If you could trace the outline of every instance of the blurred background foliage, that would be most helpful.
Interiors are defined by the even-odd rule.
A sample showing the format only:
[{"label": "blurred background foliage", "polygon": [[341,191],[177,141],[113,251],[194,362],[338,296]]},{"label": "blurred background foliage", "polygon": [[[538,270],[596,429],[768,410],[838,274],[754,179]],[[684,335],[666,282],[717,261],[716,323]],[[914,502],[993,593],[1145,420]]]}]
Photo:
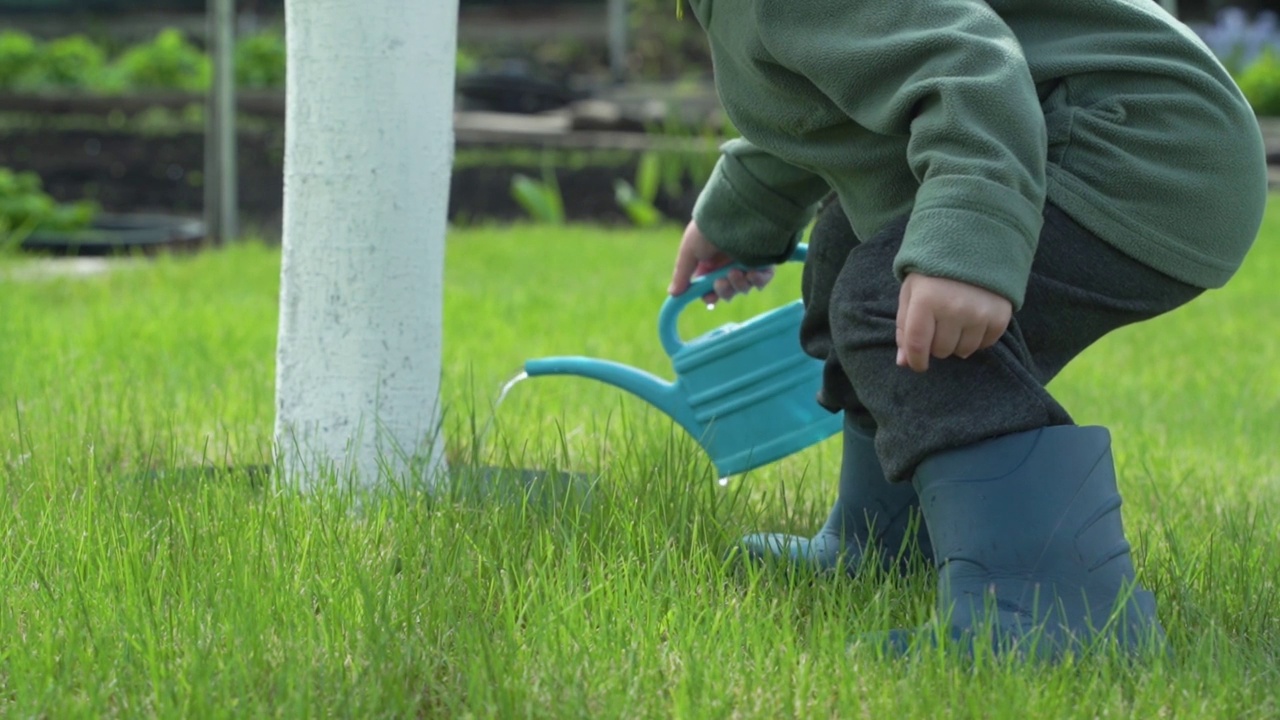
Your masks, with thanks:
[{"label": "blurred background foliage", "polygon": [[[212,78],[211,61],[206,51],[177,29],[166,28],[147,41],[125,46],[113,55],[108,46],[80,33],[43,41],[17,29],[0,31],[0,91],[31,92],[77,90],[101,94],[153,90],[199,92],[207,89]],[[235,55],[236,81],[241,88],[281,88],[284,83],[286,49],[283,33],[277,29],[264,31],[238,39]]]},{"label": "blurred background foliage", "polygon": [[[147,40],[124,42],[97,31],[41,38],[38,33],[15,29],[0,31],[0,91],[18,92],[82,91],[101,94],[154,90],[200,92],[207,88],[211,78],[210,62],[200,40],[175,27],[164,27]],[[1260,115],[1279,115],[1280,109],[1280,15],[1270,5],[1280,6],[1280,0],[1219,6],[1206,21],[1186,20],[1229,68]],[[701,31],[688,13],[679,19],[670,0],[631,0],[628,52],[628,78],[639,81],[672,81],[707,78],[710,65]],[[573,78],[594,77],[598,83],[608,74],[604,49],[568,36],[494,45],[460,42],[458,64],[460,74],[473,73],[515,57],[525,62],[522,70],[570,84]],[[238,37],[235,59],[237,82],[241,88],[270,89],[284,86],[286,53],[278,0],[255,0],[243,4],[261,27]],[[0,13],[17,10],[56,12],[59,8],[75,6],[77,12],[202,11],[205,0],[0,0]],[[463,5],[498,7],[506,11],[521,4],[527,13],[552,4],[541,0],[463,0]],[[598,4],[601,0],[563,0],[578,5]]]},{"label": "blurred background foliage", "polygon": [[[607,218],[643,226],[686,215],[717,154],[716,144],[736,132],[719,111],[710,82],[711,64],[702,32],[689,8],[678,18],[674,0],[629,0],[625,83],[614,72],[609,51],[606,0],[460,0],[458,84],[460,109],[524,113],[571,108],[573,129],[645,133],[667,143],[632,145],[579,167],[537,145],[459,146],[453,196],[475,200],[450,211],[455,222],[494,217]],[[108,212],[145,208],[190,213],[202,203],[201,138],[206,124],[200,97],[210,86],[213,72],[205,41],[207,0],[0,0],[0,167],[13,169],[0,184],[0,232],[41,224],[82,223],[91,206],[60,207],[50,203],[97,199]],[[282,0],[237,0],[236,83],[265,101],[241,109],[242,205],[270,225],[278,220],[283,140],[280,113],[261,110],[281,101],[287,62]],[[1179,0],[1179,15],[1223,62],[1260,116],[1280,116],[1280,0]],[[615,107],[592,116],[578,100],[601,100]],[[67,106],[56,113],[45,112],[49,100]]]},{"label": "blurred background foliage", "polygon": [[[208,0],[0,0],[0,26],[11,30],[0,35],[0,90],[80,88],[102,93],[140,89],[200,90],[208,83],[209,65],[204,57],[201,16]],[[517,57],[545,76],[560,79],[608,76],[608,63],[603,26],[595,33],[538,33],[471,40],[468,35],[469,16],[499,17],[507,14],[518,21],[551,21],[578,12],[602,20],[605,0],[460,0],[463,17],[459,61],[461,72],[474,72]],[[1280,47],[1276,18],[1280,10],[1280,0],[1178,0],[1180,18],[1200,34],[1238,78],[1242,76],[1261,105],[1271,108],[1267,87],[1273,83]],[[634,81],[667,81],[708,77],[710,65],[702,33],[690,12],[678,19],[672,0],[630,0],[627,76]],[[239,85],[250,88],[278,88],[284,81],[283,0],[241,0],[236,5],[242,20],[236,63]],[[142,38],[137,24],[121,33],[121,18],[145,17],[155,26]],[[164,16],[172,16],[175,21],[166,27]]]},{"label": "blurred background foliage", "polygon": [[[0,0],[0,13],[31,12],[35,13],[70,12],[105,13],[153,12],[203,12],[206,0]],[[1185,20],[1207,20],[1226,7],[1237,7],[1249,13],[1254,13],[1266,10],[1280,11],[1280,0],[1178,0],[1179,15]],[[543,7],[557,5],[603,5],[606,0],[459,0],[462,9],[478,7]],[[261,13],[279,13],[283,11],[284,0],[240,0],[240,8]],[[661,5],[669,15],[673,4],[670,0],[657,0],[656,5]],[[636,0],[638,5],[649,4],[649,0]]]}]

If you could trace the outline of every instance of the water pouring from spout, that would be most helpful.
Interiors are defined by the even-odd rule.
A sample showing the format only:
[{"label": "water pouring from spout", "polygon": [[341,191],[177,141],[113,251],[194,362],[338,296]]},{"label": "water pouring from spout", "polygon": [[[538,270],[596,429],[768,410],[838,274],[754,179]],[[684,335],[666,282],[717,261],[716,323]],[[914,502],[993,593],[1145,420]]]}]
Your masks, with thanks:
[{"label": "water pouring from spout", "polygon": [[491,408],[489,417],[475,439],[475,447],[477,451],[483,448],[483,443],[492,428],[498,409],[511,391],[515,386],[529,377],[528,373],[523,370],[503,384]]}]

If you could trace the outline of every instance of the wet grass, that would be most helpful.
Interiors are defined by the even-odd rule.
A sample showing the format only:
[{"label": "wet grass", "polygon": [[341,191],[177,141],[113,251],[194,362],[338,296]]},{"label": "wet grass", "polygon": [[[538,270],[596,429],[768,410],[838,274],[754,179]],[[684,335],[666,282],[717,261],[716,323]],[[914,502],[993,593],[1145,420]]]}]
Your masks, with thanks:
[{"label": "wet grass", "polygon": [[[338,491],[305,498],[273,490],[260,469],[271,460],[278,251],[251,243],[187,258],[128,264],[92,277],[47,276],[22,259],[0,258],[0,645],[0,714],[18,716],[883,717],[1273,717],[1280,713],[1280,541],[1275,530],[1280,491],[1280,335],[1274,332],[1280,253],[1280,213],[1273,212],[1247,267],[1227,289],[1210,293],[1178,313],[1106,338],[1056,380],[1053,389],[1082,422],[1112,427],[1128,525],[1143,579],[1157,594],[1173,653],[1136,666],[1101,657],[1044,668],[989,661],[971,665],[929,655],[899,663],[847,643],[856,633],[923,622],[931,610],[931,575],[809,581],[724,567],[723,550],[740,534],[760,527],[809,533],[824,518],[840,457],[836,439],[719,487],[705,458],[659,411],[587,379],[547,378],[521,382],[495,411],[498,389],[530,358],[556,354],[592,354],[670,376],[654,327],[678,232],[523,227],[458,229],[449,238],[445,333],[446,440],[459,475],[472,466],[564,469],[583,479],[566,491],[495,498],[467,493],[434,497],[411,488],[360,506]],[[771,290],[709,313],[692,307],[681,324],[689,335],[797,297],[799,269],[789,266]]]}]

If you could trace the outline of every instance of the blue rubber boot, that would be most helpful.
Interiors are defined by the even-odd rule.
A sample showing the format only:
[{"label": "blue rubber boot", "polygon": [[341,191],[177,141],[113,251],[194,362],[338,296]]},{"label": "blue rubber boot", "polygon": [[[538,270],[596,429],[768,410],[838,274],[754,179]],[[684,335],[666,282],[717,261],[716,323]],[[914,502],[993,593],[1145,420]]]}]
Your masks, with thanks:
[{"label": "blue rubber boot", "polygon": [[910,483],[891,483],[886,480],[875,451],[874,437],[846,419],[843,432],[844,446],[837,499],[824,526],[811,538],[780,534],[758,533],[740,539],[739,548],[750,560],[783,564],[821,574],[843,572],[853,575],[863,566],[864,558],[873,557],[886,570],[905,567],[913,556],[922,557],[927,561],[932,557],[932,547],[921,517],[916,492]]},{"label": "blue rubber boot", "polygon": [[[913,480],[932,539],[939,572],[936,622],[946,630],[925,629],[925,636],[945,634],[970,653],[989,641],[996,654],[1016,653],[1030,658],[1053,659],[1089,648],[1098,640],[1128,653],[1161,645],[1164,634],[1156,614],[1154,596],[1136,584],[1135,573],[1124,531],[1108,431],[1098,427],[1055,426],[1011,435],[935,455],[918,466]],[[890,649],[903,652],[920,632],[894,631],[887,636]]]}]

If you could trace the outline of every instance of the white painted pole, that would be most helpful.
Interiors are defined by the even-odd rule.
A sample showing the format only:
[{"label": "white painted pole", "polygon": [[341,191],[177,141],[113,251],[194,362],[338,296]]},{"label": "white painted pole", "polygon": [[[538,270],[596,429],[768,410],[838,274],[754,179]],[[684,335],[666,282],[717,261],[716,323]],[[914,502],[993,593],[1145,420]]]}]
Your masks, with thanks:
[{"label": "white painted pole", "polygon": [[282,481],[306,490],[326,481],[328,469],[369,489],[395,481],[436,480],[445,469],[439,428],[444,240],[453,148],[452,123],[458,0],[407,2],[400,0],[286,0],[287,70],[284,232],[275,434]]},{"label": "white painted pole", "polygon": [[216,143],[218,178],[218,242],[234,240],[239,234],[238,203],[238,180],[235,79],[234,75],[235,23],[235,0],[214,0],[216,11],[216,36],[213,40],[214,49],[214,110],[217,139]]}]

